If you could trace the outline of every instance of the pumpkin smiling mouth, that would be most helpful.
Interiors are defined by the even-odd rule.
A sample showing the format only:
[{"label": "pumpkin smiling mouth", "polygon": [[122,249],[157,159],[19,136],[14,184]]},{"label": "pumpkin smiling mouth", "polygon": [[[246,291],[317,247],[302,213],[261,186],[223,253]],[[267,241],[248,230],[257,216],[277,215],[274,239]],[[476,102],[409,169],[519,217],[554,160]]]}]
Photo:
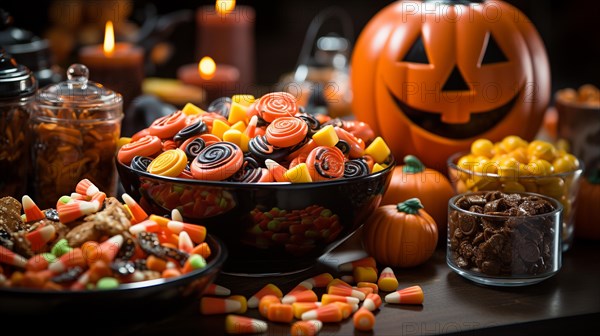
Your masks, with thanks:
[{"label": "pumpkin smiling mouth", "polygon": [[471,113],[469,122],[460,124],[449,124],[441,121],[441,114],[423,110],[411,107],[399,99],[387,88],[389,95],[392,96],[397,106],[411,122],[429,132],[446,138],[455,139],[465,139],[477,136],[489,130],[498,124],[513,108],[516,102],[521,95],[521,90],[508,102],[498,107],[487,112],[477,113]]}]

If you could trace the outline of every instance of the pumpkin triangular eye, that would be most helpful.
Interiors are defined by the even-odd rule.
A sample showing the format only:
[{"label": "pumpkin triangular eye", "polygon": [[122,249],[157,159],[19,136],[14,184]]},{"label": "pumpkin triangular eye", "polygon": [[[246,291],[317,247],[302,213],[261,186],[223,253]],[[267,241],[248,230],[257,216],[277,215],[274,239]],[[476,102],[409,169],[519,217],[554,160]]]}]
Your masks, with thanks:
[{"label": "pumpkin triangular eye", "polygon": [[406,62],[426,64],[429,64],[429,60],[426,52],[422,37],[420,34],[419,36],[413,44],[408,52],[401,61]]},{"label": "pumpkin triangular eye", "polygon": [[495,39],[492,34],[488,34],[487,45],[485,48],[485,52],[480,65],[490,64],[495,63],[506,62],[509,60],[498,45]]}]

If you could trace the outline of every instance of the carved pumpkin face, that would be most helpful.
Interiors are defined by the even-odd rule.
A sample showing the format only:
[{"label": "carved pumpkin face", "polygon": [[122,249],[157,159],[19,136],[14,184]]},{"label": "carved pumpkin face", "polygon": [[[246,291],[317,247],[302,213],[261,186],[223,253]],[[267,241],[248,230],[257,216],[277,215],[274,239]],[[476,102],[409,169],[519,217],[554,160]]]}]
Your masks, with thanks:
[{"label": "carved pumpkin face", "polygon": [[445,171],[447,158],[455,152],[466,150],[474,139],[483,137],[497,141],[508,135],[518,135],[526,139],[533,138],[539,128],[550,97],[549,65],[543,44],[534,28],[524,15],[515,8],[501,1],[487,1],[482,3],[456,4],[447,1],[439,2],[398,1],[385,8],[370,21],[359,37],[352,56],[351,81],[354,95],[353,112],[358,119],[373,125],[377,133],[384,137],[397,157],[416,153],[428,166]]}]

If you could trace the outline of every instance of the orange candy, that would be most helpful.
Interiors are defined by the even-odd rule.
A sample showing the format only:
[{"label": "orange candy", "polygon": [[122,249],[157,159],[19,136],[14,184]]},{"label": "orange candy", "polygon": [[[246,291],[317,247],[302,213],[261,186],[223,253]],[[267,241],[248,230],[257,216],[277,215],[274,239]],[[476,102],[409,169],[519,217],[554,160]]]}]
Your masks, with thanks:
[{"label": "orange candy", "polygon": [[172,137],[178,133],[181,129],[187,126],[187,116],[179,110],[169,115],[165,116],[156,119],[148,128],[149,134],[157,136],[163,139],[167,139]]},{"label": "orange candy", "polygon": [[270,123],[271,122],[280,117],[295,116],[298,111],[298,108],[295,97],[289,93],[285,92],[272,92],[264,95],[259,99],[255,106],[255,108],[258,112],[261,118]]},{"label": "orange candy", "polygon": [[363,331],[368,331],[372,330],[375,324],[375,317],[372,312],[364,308],[360,308],[353,316],[353,322],[355,329]]},{"label": "orange candy", "polygon": [[306,136],[308,132],[308,126],[303,120],[295,117],[280,117],[276,119],[267,127],[265,135],[269,143],[278,147],[291,147],[301,142]]},{"label": "orange candy", "polygon": [[323,181],[341,178],[344,176],[345,156],[338,147],[332,147],[318,146],[310,152],[306,158],[306,164],[313,181]]},{"label": "orange candy", "polygon": [[135,156],[151,156],[161,151],[162,149],[162,144],[160,138],[156,136],[152,135],[146,135],[135,141],[132,141],[127,144],[123,145],[120,149],[117,155],[118,160],[124,164],[128,164],[132,161]]},{"label": "orange candy", "polygon": [[210,146],[203,149],[192,163],[190,169],[192,174],[195,179],[206,180],[213,180],[217,181],[229,178],[241,168],[243,163],[243,152],[238,146],[230,142],[223,141],[215,143]]}]

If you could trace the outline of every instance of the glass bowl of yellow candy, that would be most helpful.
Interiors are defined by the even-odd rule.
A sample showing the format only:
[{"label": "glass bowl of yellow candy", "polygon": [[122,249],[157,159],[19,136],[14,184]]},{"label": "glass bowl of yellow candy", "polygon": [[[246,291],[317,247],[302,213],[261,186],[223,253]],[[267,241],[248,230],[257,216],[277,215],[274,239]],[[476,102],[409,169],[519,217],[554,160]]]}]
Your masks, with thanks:
[{"label": "glass bowl of yellow candy", "polygon": [[517,136],[508,136],[498,142],[493,142],[487,139],[477,139],[471,143],[470,152],[462,152],[456,153],[448,158],[448,173],[456,193],[474,192],[489,190],[499,190],[507,193],[518,192],[532,192],[553,198],[560,202],[564,207],[561,232],[563,243],[563,251],[569,250],[573,242],[576,201],[579,185],[579,181],[584,169],[582,161],[568,151],[564,143],[553,143],[542,140],[534,140],[529,142]]}]

